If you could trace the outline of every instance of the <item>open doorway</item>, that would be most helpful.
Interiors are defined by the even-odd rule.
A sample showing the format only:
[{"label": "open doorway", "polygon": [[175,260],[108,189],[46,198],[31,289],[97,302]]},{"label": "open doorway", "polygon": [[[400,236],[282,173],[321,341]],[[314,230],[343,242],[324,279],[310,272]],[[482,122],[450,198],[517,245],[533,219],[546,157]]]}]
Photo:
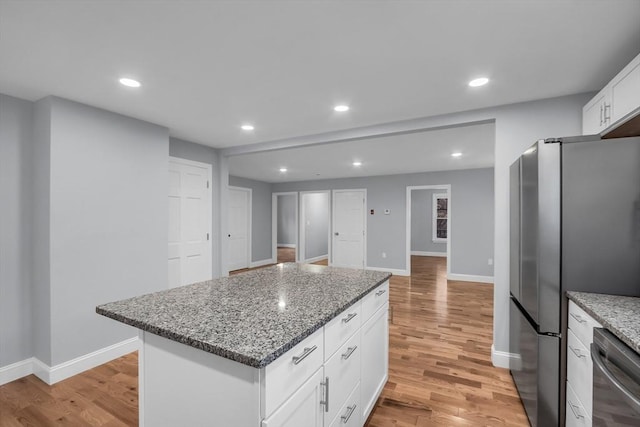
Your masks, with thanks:
[{"label": "open doorway", "polygon": [[418,256],[446,258],[446,275],[450,273],[451,233],[451,185],[425,185],[423,186],[407,186],[407,207],[406,205],[407,219],[406,226],[407,230],[406,235],[407,246],[406,251],[406,265],[407,273],[411,275],[411,256]]},{"label": "open doorway", "polygon": [[330,226],[330,190],[324,191],[308,191],[300,192],[300,246],[298,252],[300,262],[315,263],[328,260],[329,254]]},{"label": "open doorway", "polygon": [[291,262],[296,262],[298,259],[298,192],[287,192],[285,193],[273,193],[272,198],[272,257],[274,263]]}]

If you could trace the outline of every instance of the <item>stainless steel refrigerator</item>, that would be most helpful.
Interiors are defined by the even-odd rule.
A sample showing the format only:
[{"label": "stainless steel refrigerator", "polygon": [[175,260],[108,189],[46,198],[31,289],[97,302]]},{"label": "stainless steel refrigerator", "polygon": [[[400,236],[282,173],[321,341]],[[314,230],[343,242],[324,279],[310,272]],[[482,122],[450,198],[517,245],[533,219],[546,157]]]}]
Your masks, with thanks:
[{"label": "stainless steel refrigerator", "polygon": [[510,350],[512,354],[510,369],[532,426],[565,426],[566,339],[568,305],[565,290],[640,296],[640,137],[602,140],[599,136],[543,139],[528,149],[510,168]]}]

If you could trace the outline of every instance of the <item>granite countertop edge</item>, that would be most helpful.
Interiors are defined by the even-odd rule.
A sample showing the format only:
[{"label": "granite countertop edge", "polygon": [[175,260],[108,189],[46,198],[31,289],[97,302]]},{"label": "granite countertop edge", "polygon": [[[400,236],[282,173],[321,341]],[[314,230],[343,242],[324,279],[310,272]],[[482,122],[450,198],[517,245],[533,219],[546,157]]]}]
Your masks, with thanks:
[{"label": "granite countertop edge", "polygon": [[605,328],[630,347],[640,354],[640,298],[636,297],[611,295],[572,291],[567,291],[567,297],[590,315]]},{"label": "granite countertop edge", "polygon": [[259,369],[268,365],[299,343],[321,328],[346,309],[362,299],[372,291],[386,281],[391,277],[391,272],[386,277],[376,282],[365,291],[348,302],[340,306],[330,314],[321,319],[311,327],[306,329],[286,343],[264,357],[259,359],[225,348],[208,343],[179,334],[167,329],[151,325],[145,322],[115,313],[103,308],[104,305],[96,306],[96,313],[128,325],[167,339],[210,353]]}]

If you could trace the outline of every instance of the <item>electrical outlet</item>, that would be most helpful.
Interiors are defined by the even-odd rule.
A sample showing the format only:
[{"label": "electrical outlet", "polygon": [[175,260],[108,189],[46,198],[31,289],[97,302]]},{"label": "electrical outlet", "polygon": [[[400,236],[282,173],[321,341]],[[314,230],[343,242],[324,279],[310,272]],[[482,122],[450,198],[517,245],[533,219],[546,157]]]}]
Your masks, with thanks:
[{"label": "electrical outlet", "polygon": [[491,265],[489,266],[493,265],[493,260],[494,259],[490,258],[488,260],[488,265]]},{"label": "electrical outlet", "polygon": [[386,252],[382,252],[382,258],[386,258],[387,256]]}]

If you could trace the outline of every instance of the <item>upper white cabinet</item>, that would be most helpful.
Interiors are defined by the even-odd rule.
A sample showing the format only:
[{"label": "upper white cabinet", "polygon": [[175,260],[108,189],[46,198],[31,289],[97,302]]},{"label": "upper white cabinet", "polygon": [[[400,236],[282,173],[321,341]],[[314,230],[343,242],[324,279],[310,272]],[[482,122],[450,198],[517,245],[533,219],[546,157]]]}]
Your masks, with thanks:
[{"label": "upper white cabinet", "polygon": [[583,135],[600,134],[604,137],[616,137],[640,135],[640,55],[638,55],[619,73],[591,100],[583,108]]}]

